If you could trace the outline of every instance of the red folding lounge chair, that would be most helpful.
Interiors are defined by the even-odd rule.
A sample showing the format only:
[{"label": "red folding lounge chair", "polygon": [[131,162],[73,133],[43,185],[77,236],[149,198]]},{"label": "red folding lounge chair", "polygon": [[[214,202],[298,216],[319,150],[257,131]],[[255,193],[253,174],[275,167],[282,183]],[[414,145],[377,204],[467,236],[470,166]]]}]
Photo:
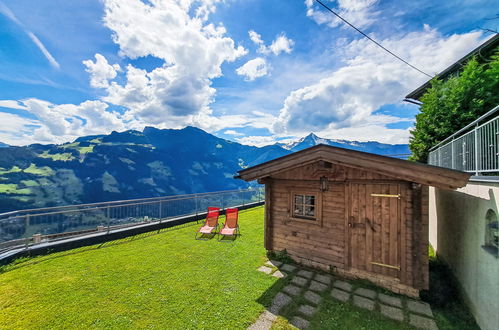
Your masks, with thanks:
[{"label": "red folding lounge chair", "polygon": [[208,207],[207,216],[204,224],[196,233],[195,238],[198,239],[209,239],[207,238],[203,238],[204,235],[215,234],[216,234],[217,231],[219,226],[218,220],[220,211],[220,208],[214,207]]},{"label": "red folding lounge chair", "polygon": [[236,208],[229,208],[227,209],[226,210],[226,219],[225,223],[223,227],[219,233],[220,237],[219,241],[223,237],[230,236],[234,236],[234,240],[240,233],[238,222],[238,209]]}]

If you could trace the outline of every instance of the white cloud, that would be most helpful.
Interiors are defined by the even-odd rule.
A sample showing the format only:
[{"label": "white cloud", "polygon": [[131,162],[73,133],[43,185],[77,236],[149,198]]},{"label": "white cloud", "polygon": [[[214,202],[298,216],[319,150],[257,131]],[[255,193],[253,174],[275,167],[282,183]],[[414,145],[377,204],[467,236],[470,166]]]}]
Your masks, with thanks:
[{"label": "white cloud", "polygon": [[13,100],[0,100],[0,107],[2,107],[14,109],[27,110],[28,108],[20,103],[20,102]]},{"label": "white cloud", "polygon": [[90,74],[90,85],[95,88],[105,88],[109,86],[109,80],[114,79],[117,75],[117,71],[119,71],[120,67],[118,64],[110,65],[105,57],[98,53],[95,56],[95,63],[91,60],[86,60],[82,62],[86,67],[86,71]]},{"label": "white cloud", "polygon": [[246,136],[248,137],[236,138],[236,142],[247,145],[251,145],[260,147],[276,143],[275,138],[276,137],[270,136]]},{"label": "white cloud", "polygon": [[38,121],[34,120],[14,114],[2,112],[0,112],[0,121],[2,124],[0,128],[0,141],[12,145],[26,145],[24,144],[35,142],[31,134],[32,129],[27,126],[34,125],[38,125]]},{"label": "white cloud", "polygon": [[0,120],[5,119],[2,126],[0,137],[4,142],[15,145],[38,142],[51,143],[61,143],[73,140],[80,136],[108,133],[112,130],[124,130],[125,126],[122,119],[119,114],[108,110],[108,104],[101,101],[85,101],[78,105],[70,104],[64,104],[56,105],[46,101],[32,98],[23,100],[18,102],[14,101],[2,101],[1,103],[6,105],[10,103],[20,109],[28,111],[36,119],[30,119],[24,116],[9,114],[0,112]]},{"label": "white cloud", "polygon": [[269,70],[268,64],[265,59],[261,57],[257,57],[257,58],[250,60],[236,70],[237,75],[245,76],[245,81],[252,81],[257,78],[262,77],[268,74]]},{"label": "white cloud", "polygon": [[30,38],[40,50],[42,53],[46,58],[48,60],[52,67],[59,69],[60,65],[46,48],[45,46],[39,39],[36,35],[29,31],[26,31],[26,32]]},{"label": "white cloud", "polygon": [[[149,72],[135,67],[129,64],[126,68],[126,81],[123,85],[114,81],[110,83],[103,100],[129,109],[124,118],[139,125],[148,124],[168,127],[191,124],[196,115],[212,113],[208,106],[214,101],[215,89],[211,88],[212,79],[222,76],[221,66],[225,62],[231,62],[248,52],[241,46],[236,47],[233,40],[225,35],[226,31],[223,25],[206,24],[207,15],[214,10],[214,6],[218,1],[214,0],[196,1],[180,1],[168,0],[145,3],[139,0],[122,1],[118,0],[105,0],[105,25],[113,31],[113,40],[120,46],[120,55],[133,59],[146,56],[153,56],[164,61],[164,65]],[[190,17],[191,9],[196,12],[196,16]]]},{"label": "white cloud", "polygon": [[[366,140],[367,132],[377,133],[376,137],[370,136],[367,138],[381,141],[407,141],[409,134],[408,130],[396,130],[386,128],[386,124],[405,120],[396,117],[372,115],[382,105],[399,103],[405,94],[425,81],[426,77],[390,56],[364,38],[347,44],[344,53],[346,65],[314,84],[293,91],[286,99],[274,127],[274,133],[302,135],[312,132],[333,132],[350,139]],[[438,72],[455,61],[482,42],[480,31],[446,37],[441,35],[435,30],[425,26],[422,31],[410,33],[402,37],[398,36],[380,41],[382,44],[415,65],[429,72]]]},{"label": "white cloud", "polygon": [[[338,0],[338,7],[334,7],[331,3],[327,3],[327,5],[345,19],[354,25],[359,28],[367,28],[377,21],[377,18],[381,12],[373,10],[378,0]],[[317,5],[314,0],[304,0],[307,7],[307,16],[311,17],[317,24],[326,24],[331,27],[335,27],[345,23],[321,6]]]},{"label": "white cloud", "polygon": [[288,54],[292,52],[292,48],[294,44],[293,40],[286,37],[285,33],[282,33],[276,37],[270,46],[266,46],[264,42],[261,37],[261,35],[251,29],[248,33],[251,40],[258,46],[257,52],[266,55],[268,55],[272,53],[277,56],[283,52],[288,53]]},{"label": "white cloud", "polygon": [[293,40],[287,38],[285,34],[282,34],[276,38],[272,43],[269,48],[272,53],[277,56],[278,55],[282,52],[289,53],[287,54],[291,53],[294,42]]},{"label": "white cloud", "polygon": [[239,136],[244,136],[244,134],[236,131],[234,130],[227,130],[222,133],[226,135]]},{"label": "white cloud", "polygon": [[251,30],[249,31],[248,32],[249,36],[252,41],[257,45],[262,45],[264,43],[262,39],[261,40],[261,35],[252,30]]}]

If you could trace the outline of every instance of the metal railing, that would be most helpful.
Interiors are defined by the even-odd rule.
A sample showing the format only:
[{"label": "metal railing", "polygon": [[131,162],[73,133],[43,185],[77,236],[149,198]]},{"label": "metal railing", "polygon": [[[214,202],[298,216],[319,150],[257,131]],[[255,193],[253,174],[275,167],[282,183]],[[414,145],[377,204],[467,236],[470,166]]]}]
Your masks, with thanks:
[{"label": "metal railing", "polygon": [[0,214],[0,253],[19,247],[48,242],[100,232],[107,231],[154,222],[160,222],[179,217],[199,214],[205,212],[208,206],[219,207],[223,209],[230,207],[243,206],[250,203],[259,202],[265,198],[262,188],[244,190],[234,190],[184,195],[179,195],[160,197],[85,204],[22,210],[4,213]]},{"label": "metal railing", "polygon": [[[499,172],[499,116],[496,114],[499,110],[499,106],[496,107],[465,127],[450,136],[432,148],[431,147],[427,164],[474,173],[476,175],[482,173]],[[481,122],[495,113],[496,116],[482,124]]]}]

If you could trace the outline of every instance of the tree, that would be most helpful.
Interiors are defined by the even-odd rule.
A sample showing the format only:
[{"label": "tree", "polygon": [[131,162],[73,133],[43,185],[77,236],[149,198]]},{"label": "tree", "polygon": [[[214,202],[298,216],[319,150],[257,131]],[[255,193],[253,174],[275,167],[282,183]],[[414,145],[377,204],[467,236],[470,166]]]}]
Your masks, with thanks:
[{"label": "tree", "polygon": [[495,50],[495,55],[491,56],[490,61],[482,64],[478,62],[475,57],[469,60],[463,68],[460,74],[444,81],[434,78],[431,82],[431,86],[421,98],[423,104],[420,109],[420,113],[416,117],[415,127],[412,131],[409,146],[412,152],[411,160],[422,162],[426,162],[429,154],[429,149],[441,141],[499,104],[499,51]]}]

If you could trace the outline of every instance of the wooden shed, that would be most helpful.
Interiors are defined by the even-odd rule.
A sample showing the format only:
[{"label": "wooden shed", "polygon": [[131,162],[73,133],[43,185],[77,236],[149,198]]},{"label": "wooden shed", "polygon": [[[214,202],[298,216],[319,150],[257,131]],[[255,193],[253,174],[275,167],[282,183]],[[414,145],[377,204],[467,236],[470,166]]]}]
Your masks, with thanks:
[{"label": "wooden shed", "polygon": [[465,186],[470,175],[466,173],[373,154],[322,145],[318,145],[256,166],[239,171],[238,177],[246,181],[256,180],[265,185],[265,248],[270,251],[286,250],[290,257],[300,263],[338,273],[347,277],[362,278],[393,291],[411,296],[418,296],[419,290],[428,288],[428,186],[448,189],[454,189]]}]

